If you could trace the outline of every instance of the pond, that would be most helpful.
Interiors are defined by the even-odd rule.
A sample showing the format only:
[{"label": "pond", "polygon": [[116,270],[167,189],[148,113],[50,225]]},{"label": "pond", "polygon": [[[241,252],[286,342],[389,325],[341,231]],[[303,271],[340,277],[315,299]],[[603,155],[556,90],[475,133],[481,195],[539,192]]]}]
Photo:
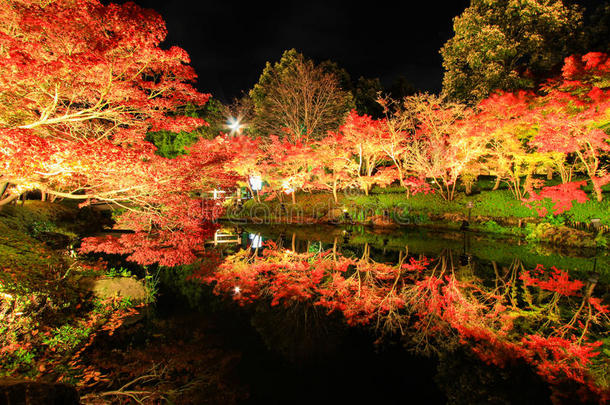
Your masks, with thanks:
[{"label": "pond", "polygon": [[[597,251],[575,251],[531,244],[519,239],[462,232],[418,228],[385,229],[358,227],[251,225],[225,223],[211,243],[203,268],[163,269],[160,273],[160,292],[157,304],[144,313],[144,318],[95,349],[103,354],[125,345],[140,356],[160,362],[175,361],[186,382],[195,378],[201,385],[180,398],[181,403],[367,403],[406,403],[419,397],[431,404],[511,403],[598,402],[601,394],[593,377],[566,354],[550,353],[548,347],[539,352],[527,339],[540,335],[552,343],[582,330],[571,325],[568,335],[562,328],[573,319],[582,323],[577,307],[586,301],[577,293],[550,288],[548,283],[567,275],[566,288],[581,288],[582,294],[606,302],[609,295],[607,279],[608,256]],[[311,268],[352,259],[339,281],[343,283],[358,277],[358,300],[367,291],[384,291],[383,303],[401,284],[403,298],[441,267],[448,287],[453,280],[461,298],[479,297],[475,307],[445,307],[431,326],[430,306],[423,312],[402,304],[385,311],[378,304],[370,314],[362,310],[368,302],[359,301],[357,312],[351,312],[325,296],[323,287],[297,288],[312,280],[279,273],[278,268],[256,272],[256,287],[241,273],[218,276],[217,263],[224,260],[251,268],[281,264],[282,268],[309,263]],[[500,319],[504,314],[497,304],[486,306],[493,295],[499,303],[498,280],[512,279],[515,289],[509,323],[482,321],[487,307]],[[587,321],[587,339],[603,340],[608,332],[604,315]],[[457,326],[450,314],[460,310],[477,312]],[[566,270],[544,278],[534,271],[538,265]],[[607,360],[591,360],[596,372],[604,374]],[[565,369],[548,371],[554,361],[569,365]],[[404,268],[393,278],[384,277],[386,271]],[[112,361],[122,363],[134,360],[123,354]],[[525,350],[512,358],[501,351]],[[407,267],[425,257],[427,265]],[[380,274],[370,285],[366,283],[371,274]],[[421,271],[420,275],[404,282],[414,271]],[[364,260],[371,270],[359,269]],[[525,271],[530,278],[519,284]],[[474,335],[492,331],[498,335]],[[575,378],[564,378],[573,371]],[[329,294],[338,300],[335,290]]]}]

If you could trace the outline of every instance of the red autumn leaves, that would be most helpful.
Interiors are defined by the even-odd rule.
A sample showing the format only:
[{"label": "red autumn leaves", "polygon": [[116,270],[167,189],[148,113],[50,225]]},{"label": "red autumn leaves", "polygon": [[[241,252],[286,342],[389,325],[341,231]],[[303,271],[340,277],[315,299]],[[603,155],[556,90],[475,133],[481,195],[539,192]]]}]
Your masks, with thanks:
[{"label": "red autumn leaves", "polygon": [[[0,107],[0,189],[8,184],[9,199],[0,196],[0,205],[26,191],[38,189],[51,196],[82,200],[83,204],[106,201],[129,212],[119,220],[140,234],[99,244],[110,251],[127,253],[140,263],[150,263],[157,254],[166,265],[191,261],[209,229],[196,229],[201,222],[219,216],[220,206],[199,207],[192,199],[200,192],[233,185],[238,180],[247,184],[250,176],[262,176],[272,197],[290,194],[294,202],[296,191],[324,190],[333,194],[336,203],[340,191],[357,187],[367,194],[373,185],[385,186],[398,181],[409,194],[434,190],[444,199],[453,200],[459,181],[469,188],[480,174],[490,174],[507,183],[516,198],[536,206],[544,215],[542,200],[552,199],[555,214],[568,210],[573,201],[583,202],[587,197],[572,180],[575,171],[587,175],[598,201],[602,199],[602,188],[610,179],[604,158],[610,150],[604,123],[608,122],[610,99],[606,84],[610,70],[607,54],[595,53],[567,58],[562,76],[546,83],[538,93],[524,92],[494,95],[473,107],[447,102],[439,97],[427,95],[410,96],[393,109],[385,102],[387,117],[377,120],[351,112],[342,127],[315,141],[302,144],[270,136],[267,142],[240,137],[232,139],[200,140],[191,147],[189,156],[169,160],[159,157],[145,137],[148,130],[191,130],[206,123],[199,119],[179,115],[185,104],[203,105],[210,95],[198,93],[191,84],[196,77],[184,49],[159,47],[167,32],[160,15],[131,3],[105,5],[95,0],[57,1],[5,1],[0,12],[0,73],[3,101]],[[560,174],[562,185],[540,190],[533,176],[547,170]],[[84,245],[87,251],[99,250],[90,241]],[[180,253],[168,252],[174,245]],[[149,253],[135,253],[140,247]],[[181,232],[185,235],[182,239],[173,234]]]},{"label": "red autumn leaves", "polygon": [[609,309],[597,298],[590,296],[594,286],[569,277],[566,271],[553,268],[548,271],[541,266],[526,271],[520,263],[499,271],[493,283],[484,283],[475,277],[463,277],[445,256],[433,261],[424,258],[407,260],[405,256],[395,265],[373,262],[366,254],[360,259],[345,257],[332,251],[316,253],[299,253],[278,248],[272,242],[259,256],[248,250],[229,256],[212,275],[193,274],[193,278],[215,284],[215,293],[227,295],[243,305],[258,300],[268,300],[271,304],[288,306],[303,302],[325,308],[329,313],[339,311],[349,325],[370,325],[385,333],[399,333],[409,336],[421,351],[458,342],[468,344],[482,360],[501,366],[521,358],[531,364],[539,374],[552,384],[574,380],[598,395],[607,395],[595,380],[595,373],[604,371],[597,359],[601,338],[609,324]]},{"label": "red autumn leaves", "polygon": [[[451,200],[455,197],[457,184],[461,182],[468,188],[482,174],[490,175],[507,184],[516,198],[536,207],[546,215],[543,201],[548,198],[554,203],[553,213],[558,214],[570,209],[573,201],[584,202],[588,197],[580,189],[586,182],[572,182],[576,172],[586,175],[591,183],[597,200],[603,199],[601,187],[610,181],[604,158],[610,151],[609,137],[604,128],[610,118],[610,91],[604,87],[610,73],[607,54],[592,53],[579,57],[567,57],[563,75],[548,82],[537,92],[496,93],[472,107],[447,102],[439,97],[427,95],[412,96],[391,108],[386,100],[387,117],[377,120],[351,112],[342,126],[319,140],[295,144],[271,135],[269,143],[259,138],[241,160],[239,155],[227,168],[238,171],[245,183],[250,175],[261,176],[268,184],[265,190],[273,197],[284,191],[301,191],[323,190],[331,192],[336,203],[339,191],[355,187],[366,193],[376,184],[382,187],[398,181],[409,193],[434,189],[444,199]],[[534,175],[558,173],[562,185],[547,187]]]}]

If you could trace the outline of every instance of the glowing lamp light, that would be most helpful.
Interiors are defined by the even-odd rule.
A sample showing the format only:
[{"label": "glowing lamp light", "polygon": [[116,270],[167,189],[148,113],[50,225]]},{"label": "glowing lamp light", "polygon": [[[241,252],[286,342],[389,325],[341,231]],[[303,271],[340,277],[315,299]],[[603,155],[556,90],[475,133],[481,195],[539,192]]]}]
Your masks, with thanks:
[{"label": "glowing lamp light", "polygon": [[260,176],[250,176],[249,180],[250,184],[251,187],[253,191],[260,191],[262,188],[262,180]]},{"label": "glowing lamp light", "polygon": [[243,123],[242,122],[242,116],[236,117],[230,116],[232,117],[228,117],[227,122],[225,125],[225,128],[230,130],[230,136],[234,136],[235,134],[240,135],[243,129],[247,127],[247,125]]},{"label": "glowing lamp light", "polygon": [[263,247],[262,246],[263,242],[262,238],[260,234],[249,234],[249,238],[252,242],[251,244],[251,248],[255,249]]},{"label": "glowing lamp light", "polygon": [[4,293],[0,293],[0,297],[1,297],[7,300],[12,300],[13,298],[13,296],[9,294]]},{"label": "glowing lamp light", "polygon": [[235,119],[236,118],[231,118],[229,121],[228,125],[230,129],[234,131],[238,131],[239,130],[241,126],[239,120]]},{"label": "glowing lamp light", "polygon": [[241,288],[239,286],[235,286],[233,289],[234,296],[235,295],[239,295],[241,292]]}]

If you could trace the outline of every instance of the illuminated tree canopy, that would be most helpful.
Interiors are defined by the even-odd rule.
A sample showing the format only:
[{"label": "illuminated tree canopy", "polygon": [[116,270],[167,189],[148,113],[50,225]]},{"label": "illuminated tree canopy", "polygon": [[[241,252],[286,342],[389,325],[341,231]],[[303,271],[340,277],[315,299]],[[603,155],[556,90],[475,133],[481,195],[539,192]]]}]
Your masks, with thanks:
[{"label": "illuminated tree canopy", "polygon": [[[199,201],[186,199],[191,191],[216,185],[227,179],[225,171],[220,167],[228,152],[219,142],[202,140],[193,146],[190,157],[170,160],[157,156],[153,145],[145,141],[147,131],[168,130],[172,131],[191,130],[206,124],[202,119],[175,114],[189,104],[204,105],[210,96],[196,91],[190,84],[196,77],[185,51],[175,46],[165,51],[158,46],[166,35],[165,23],[157,13],[139,7],[132,3],[103,5],[99,2],[86,0],[45,2],[2,1],[0,24],[0,73],[2,84],[0,92],[0,157],[2,164],[0,183],[8,185],[6,202],[29,190],[37,189],[53,196],[82,200],[86,204],[96,201],[113,203],[128,210],[123,218],[136,230],[131,250],[154,228],[160,241],[158,248],[171,245],[171,233],[163,234],[173,228],[190,229],[193,235],[189,247],[199,242],[205,233],[194,228],[197,217],[214,215],[215,210],[202,210]],[[189,255],[174,254],[173,259],[166,259],[167,263],[189,260]],[[171,211],[191,212],[190,219]]]}]

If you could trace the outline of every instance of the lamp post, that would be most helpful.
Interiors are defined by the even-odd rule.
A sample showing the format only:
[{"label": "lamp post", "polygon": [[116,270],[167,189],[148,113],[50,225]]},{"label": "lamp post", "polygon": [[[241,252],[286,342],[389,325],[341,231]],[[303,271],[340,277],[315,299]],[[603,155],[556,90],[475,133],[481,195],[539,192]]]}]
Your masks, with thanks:
[{"label": "lamp post", "polygon": [[587,280],[587,284],[585,294],[586,298],[590,298],[597,283],[599,279],[599,274],[595,272],[592,272]]},{"label": "lamp post", "polygon": [[601,219],[599,218],[592,218],[590,221],[596,231],[601,227]]},{"label": "lamp post", "polygon": [[468,209],[468,220],[464,220],[462,223],[461,228],[463,230],[468,229],[471,221],[471,212],[474,205],[472,201],[468,201],[466,205],[466,206]]},{"label": "lamp post", "polygon": [[343,210],[343,218],[345,222],[350,221],[351,223],[352,219],[350,215],[347,207],[344,207]]},{"label": "lamp post", "polygon": [[255,198],[259,203],[260,201],[260,197],[259,193],[262,188],[263,184],[262,179],[260,176],[256,175],[251,175],[253,176],[250,176],[248,181],[250,190],[251,190],[252,194],[252,198]]}]

